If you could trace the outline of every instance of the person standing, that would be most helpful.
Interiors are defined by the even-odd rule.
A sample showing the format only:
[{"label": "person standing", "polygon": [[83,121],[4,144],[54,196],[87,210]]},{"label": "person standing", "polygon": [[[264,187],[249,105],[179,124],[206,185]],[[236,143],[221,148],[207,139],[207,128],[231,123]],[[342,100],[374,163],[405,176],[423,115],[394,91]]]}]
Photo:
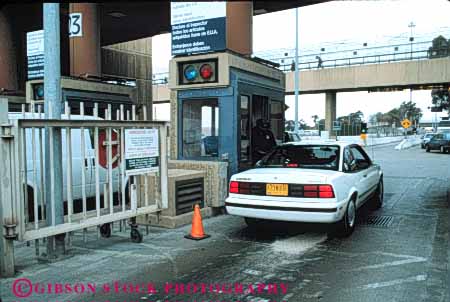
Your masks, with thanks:
[{"label": "person standing", "polygon": [[320,56],[316,56],[317,61],[318,59],[318,64],[317,68],[323,68],[323,62]]}]

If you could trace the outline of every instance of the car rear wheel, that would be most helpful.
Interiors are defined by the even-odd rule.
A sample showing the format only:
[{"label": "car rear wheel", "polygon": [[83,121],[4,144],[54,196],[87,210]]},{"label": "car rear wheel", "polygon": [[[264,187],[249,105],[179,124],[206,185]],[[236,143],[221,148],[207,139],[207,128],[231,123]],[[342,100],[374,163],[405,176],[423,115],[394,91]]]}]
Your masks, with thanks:
[{"label": "car rear wheel", "polygon": [[384,180],[380,179],[374,196],[371,201],[372,201],[372,209],[375,210],[380,209],[382,206],[384,198],[384,188],[383,181]]},{"label": "car rear wheel", "polygon": [[426,145],[426,152],[430,152],[430,148],[429,145]]},{"label": "car rear wheel", "polygon": [[355,228],[356,220],[356,216],[357,210],[356,212],[355,198],[353,198],[348,202],[347,206],[346,211],[343,218],[340,221],[333,225],[332,229],[328,232],[328,236],[331,237],[335,237],[342,238],[350,236],[353,232]]}]

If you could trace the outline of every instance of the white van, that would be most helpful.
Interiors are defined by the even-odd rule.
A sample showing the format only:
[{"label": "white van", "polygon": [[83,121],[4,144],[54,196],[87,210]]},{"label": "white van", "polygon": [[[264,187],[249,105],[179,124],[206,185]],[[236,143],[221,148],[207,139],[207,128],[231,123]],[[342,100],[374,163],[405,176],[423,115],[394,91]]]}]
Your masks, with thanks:
[{"label": "white van", "polygon": [[[96,192],[95,181],[95,158],[94,131],[89,129],[84,129],[84,143],[85,153],[83,158],[81,139],[81,129],[71,129],[72,163],[72,198],[74,201],[74,213],[80,212],[82,208],[80,200],[82,199],[82,173],[84,170],[85,176],[85,188],[86,198],[95,197]],[[28,207],[29,217],[29,221],[33,221],[34,213],[33,202],[35,189],[39,200],[41,200],[41,177],[40,148],[39,130],[35,127],[35,144],[34,149],[36,161],[35,163],[36,173],[34,173],[33,168],[32,137],[32,128],[26,128],[26,156],[28,196],[29,203]],[[61,129],[62,143],[62,163],[63,183],[63,199],[65,202],[65,213],[67,213],[67,162],[66,129]],[[39,119],[39,114],[25,113],[25,118],[22,113],[9,113],[7,117],[11,120],[24,119]],[[106,182],[108,170],[99,165],[99,172],[100,194],[103,195],[103,187]],[[112,170],[113,188],[114,193],[119,192],[119,179],[120,175],[118,166]],[[85,120],[102,119],[89,116],[70,115],[70,119],[74,120],[87,119]],[[45,143],[45,131],[42,129],[42,143]],[[67,115],[61,115],[61,119],[67,119]],[[45,158],[45,150],[41,157]],[[46,146],[42,146],[43,151]],[[88,206],[89,210],[93,206]],[[40,115],[44,118],[44,114]],[[37,179],[35,181],[35,174]],[[45,175],[43,177],[45,181]]]}]

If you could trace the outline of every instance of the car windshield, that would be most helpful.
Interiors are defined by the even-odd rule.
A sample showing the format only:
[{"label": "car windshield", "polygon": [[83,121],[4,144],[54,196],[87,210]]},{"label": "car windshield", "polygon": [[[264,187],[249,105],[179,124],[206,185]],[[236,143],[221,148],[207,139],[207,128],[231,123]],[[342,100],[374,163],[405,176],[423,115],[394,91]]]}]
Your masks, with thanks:
[{"label": "car windshield", "polygon": [[333,170],[338,170],[339,154],[339,146],[331,145],[299,145],[287,144],[279,146],[257,163],[256,167],[259,168],[267,167],[288,168],[322,169]]}]

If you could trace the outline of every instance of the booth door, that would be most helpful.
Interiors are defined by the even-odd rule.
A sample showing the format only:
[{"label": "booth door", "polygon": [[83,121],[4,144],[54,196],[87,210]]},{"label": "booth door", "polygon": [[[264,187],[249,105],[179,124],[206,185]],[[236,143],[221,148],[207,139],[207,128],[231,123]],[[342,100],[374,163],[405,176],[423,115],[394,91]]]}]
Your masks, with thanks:
[{"label": "booth door", "polygon": [[239,169],[240,171],[252,168],[254,165],[254,161],[252,158],[252,153],[254,146],[251,145],[251,135],[253,127],[256,127],[256,121],[259,119],[269,120],[271,124],[271,129],[276,139],[277,143],[281,143],[283,138],[284,124],[283,120],[284,118],[283,102],[276,100],[270,100],[268,96],[254,95],[240,95],[239,116],[240,116],[238,129],[240,130],[239,143],[238,141],[239,151]]}]

